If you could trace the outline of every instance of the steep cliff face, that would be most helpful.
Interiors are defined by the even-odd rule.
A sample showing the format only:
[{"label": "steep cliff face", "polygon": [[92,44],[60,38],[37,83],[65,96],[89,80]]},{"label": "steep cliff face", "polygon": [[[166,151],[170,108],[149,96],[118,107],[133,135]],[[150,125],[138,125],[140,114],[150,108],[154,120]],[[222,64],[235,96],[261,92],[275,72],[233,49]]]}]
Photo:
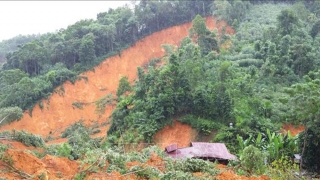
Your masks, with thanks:
[{"label": "steep cliff face", "polygon": [[[87,81],[83,79],[74,83],[66,82],[61,86],[64,88],[58,87],[48,100],[42,100],[43,108],[41,109],[37,104],[32,111],[32,117],[26,111],[23,117],[20,121],[14,122],[8,125],[1,127],[0,131],[13,129],[20,130],[25,130],[32,133],[41,135],[45,137],[49,135],[57,136],[60,132],[73,123],[82,119],[85,123],[90,124],[94,122],[101,124],[108,121],[114,107],[107,105],[105,113],[101,115],[95,113],[96,106],[94,102],[100,98],[110,93],[115,94],[117,89],[119,80],[122,76],[127,76],[132,83],[137,77],[136,70],[138,66],[142,66],[149,62],[150,59],[162,57],[165,53],[161,46],[163,44],[169,44],[178,45],[183,38],[187,36],[192,25],[192,22],[187,23],[165,29],[155,33],[137,42],[131,47],[125,50],[119,55],[113,56],[105,60],[91,71],[82,73],[81,76],[85,76],[89,79]],[[215,28],[220,29],[227,24],[223,22],[217,23],[211,16],[206,19],[207,25],[211,30]],[[74,102],[83,103],[83,109],[72,106]],[[233,30],[227,26],[227,33],[232,34]]]}]

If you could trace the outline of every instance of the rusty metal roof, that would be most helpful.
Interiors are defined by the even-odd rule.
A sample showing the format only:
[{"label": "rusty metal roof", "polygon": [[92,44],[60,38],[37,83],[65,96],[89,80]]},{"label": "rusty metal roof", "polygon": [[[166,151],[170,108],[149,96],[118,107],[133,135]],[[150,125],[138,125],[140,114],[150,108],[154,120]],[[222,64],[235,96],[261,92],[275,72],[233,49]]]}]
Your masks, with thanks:
[{"label": "rusty metal roof", "polygon": [[[235,155],[230,154],[225,145],[226,144],[220,143],[215,143],[197,142],[193,142],[191,143],[192,147],[180,148],[175,150],[171,150],[175,148],[168,149],[171,151],[166,150],[167,155],[173,158],[211,158],[229,160],[235,160],[237,159]],[[175,147],[172,145],[171,145],[171,146]]]}]

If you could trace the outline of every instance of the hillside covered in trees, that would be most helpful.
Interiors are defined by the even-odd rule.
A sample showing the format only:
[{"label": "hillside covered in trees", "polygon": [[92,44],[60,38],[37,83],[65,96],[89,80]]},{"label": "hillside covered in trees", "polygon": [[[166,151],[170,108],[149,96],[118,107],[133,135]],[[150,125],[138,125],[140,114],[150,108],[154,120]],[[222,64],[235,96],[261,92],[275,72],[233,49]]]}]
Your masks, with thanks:
[{"label": "hillside covered in trees", "polygon": [[[96,20],[82,20],[56,33],[12,39],[1,43],[0,53],[6,52],[5,61],[0,71],[0,138],[9,139],[22,142],[28,146],[42,147],[42,151],[32,150],[33,154],[42,159],[46,155],[65,157],[83,164],[83,171],[79,171],[76,177],[80,179],[87,178],[94,172],[108,173],[133,174],[137,177],[163,179],[195,179],[194,172],[202,172],[204,179],[217,175],[219,170],[211,163],[201,160],[186,160],[176,161],[168,160],[160,149],[150,146],[139,153],[131,150],[130,154],[125,153],[128,144],[155,144],[155,133],[177,120],[192,127],[197,133],[196,141],[224,142],[230,151],[238,156],[239,160],[229,164],[237,174],[249,176],[256,175],[266,175],[272,179],[298,179],[318,176],[320,163],[319,154],[320,132],[319,128],[320,90],[320,34],[320,1],[240,1],[200,1],[142,1],[132,9],[126,6],[99,13]],[[90,70],[95,72],[107,65],[110,71],[117,70],[121,64],[112,66],[112,62],[116,59],[129,69],[128,61],[120,61],[131,48],[152,47],[142,52],[153,57],[138,67],[125,71],[136,74],[137,79],[128,74],[118,74],[117,90],[102,88],[98,94],[91,90],[96,95],[87,95],[87,101],[74,101],[70,107],[80,112],[87,106],[94,103],[97,119],[82,119],[86,115],[75,116],[73,125],[62,129],[57,137],[52,131],[46,138],[24,131],[1,131],[1,126],[10,129],[11,123],[27,116],[33,120],[33,108],[50,108],[50,101],[45,106],[44,101],[58,93],[62,98],[66,91],[64,82],[90,84],[93,80],[102,81],[98,78],[90,78]],[[158,44],[162,49],[162,54],[150,45],[142,46],[138,43],[150,43],[146,38],[160,36],[157,32],[173,26],[178,33],[178,26],[188,27],[182,23],[192,22],[188,34],[177,42]],[[0,160],[9,171],[16,172],[16,168],[6,152],[8,145],[0,144]],[[165,170],[141,164],[149,162],[148,158],[152,158],[151,152],[164,159]],[[304,131],[295,137],[282,129],[285,124],[303,127]],[[52,145],[45,144],[59,137],[67,139],[63,143]],[[208,21],[213,16],[217,21],[214,29],[207,27]],[[299,154],[303,157],[299,165],[293,161],[294,154]],[[127,163],[134,161],[142,163],[129,168]],[[174,163],[187,165],[179,169],[173,169]],[[98,127],[102,124],[109,124],[103,133]],[[114,79],[103,79],[106,84],[113,83]],[[108,65],[108,57],[116,57]],[[102,133],[98,138],[93,138],[96,133]],[[106,109],[112,115],[106,118]],[[179,36],[170,31],[170,36]],[[37,127],[37,122],[29,125]],[[83,121],[97,122],[87,124]],[[19,44],[18,49],[11,48]],[[40,123],[47,121],[37,119]],[[23,178],[30,174],[22,174]]]}]

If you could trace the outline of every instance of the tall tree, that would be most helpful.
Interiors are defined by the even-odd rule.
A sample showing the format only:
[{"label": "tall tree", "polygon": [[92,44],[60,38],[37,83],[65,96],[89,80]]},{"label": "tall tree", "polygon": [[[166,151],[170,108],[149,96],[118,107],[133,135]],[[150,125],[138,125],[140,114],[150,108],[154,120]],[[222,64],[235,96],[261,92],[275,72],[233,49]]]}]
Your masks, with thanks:
[{"label": "tall tree", "polygon": [[318,71],[314,72],[312,71],[308,73],[308,75],[304,76],[305,83],[300,83],[292,85],[291,88],[287,88],[286,91],[290,96],[290,100],[288,104],[291,106],[292,110],[290,118],[306,126],[306,130],[299,136],[300,142],[300,152],[302,156],[302,160],[301,165],[311,170],[320,171],[320,161],[319,157],[320,153],[320,117],[320,72]]},{"label": "tall tree", "polygon": [[277,17],[278,23],[278,28],[280,32],[281,35],[284,36],[288,34],[291,34],[298,24],[298,18],[296,14],[291,10],[290,9],[286,9],[282,11],[281,11],[280,15]]},{"label": "tall tree", "polygon": [[94,42],[95,36],[94,37],[93,33],[88,33],[82,38],[79,50],[79,58],[80,62],[84,64],[88,64],[92,63],[95,59],[96,58],[95,51],[95,46]]}]

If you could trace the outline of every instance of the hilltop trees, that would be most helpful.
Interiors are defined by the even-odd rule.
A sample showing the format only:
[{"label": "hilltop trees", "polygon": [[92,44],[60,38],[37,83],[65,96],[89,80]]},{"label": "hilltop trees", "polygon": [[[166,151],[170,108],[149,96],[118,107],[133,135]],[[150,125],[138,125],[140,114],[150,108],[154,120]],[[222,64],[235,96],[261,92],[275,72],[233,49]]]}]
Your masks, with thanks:
[{"label": "hilltop trees", "polygon": [[214,1],[213,4],[212,9],[213,15],[217,17],[219,21],[221,19],[225,21],[230,25],[231,25],[235,28],[237,28],[238,27],[240,22],[244,19],[247,13],[250,8],[250,3],[246,1],[238,0],[231,1],[225,0],[221,0],[217,1]]},{"label": "hilltop trees", "polygon": [[[4,42],[9,44],[0,44],[0,49],[8,49],[13,50],[5,55],[7,60],[3,67],[3,71],[20,69],[29,76],[20,82],[21,79],[12,79],[13,82],[9,85],[1,83],[0,96],[1,96],[0,107],[5,107],[9,105],[16,105],[24,109],[28,107],[32,107],[37,101],[45,96],[49,95],[49,91],[69,78],[73,78],[76,74],[92,68],[110,55],[121,54],[122,49],[126,48],[140,39],[156,31],[178,24],[189,21],[197,14],[205,15],[210,13],[210,1],[163,1],[159,2],[151,1],[142,1],[132,9],[128,5],[97,14],[97,20],[81,20],[72,25],[53,33],[49,33],[39,36],[23,37]],[[214,47],[205,47],[213,42],[210,38],[205,37],[201,46],[203,50],[206,48],[210,51]],[[27,89],[35,92],[27,92],[22,88],[27,81],[32,84]],[[44,85],[33,86],[34,82],[42,82]],[[13,48],[11,43],[18,44],[18,48]],[[61,71],[56,69],[57,66],[62,67]],[[1,51],[0,56],[4,56]],[[17,97],[18,94],[22,96]]]},{"label": "hilltop trees", "polygon": [[30,42],[22,46],[21,47],[19,51],[12,52],[7,55],[7,62],[4,66],[4,69],[20,69],[27,73],[31,75],[37,75],[39,74],[43,64],[45,63],[47,54],[46,50],[40,42],[34,41],[35,42]]},{"label": "hilltop trees", "polygon": [[93,61],[95,60],[95,49],[94,38],[95,38],[93,34],[91,33],[89,33],[82,37],[81,43],[79,49],[79,61],[84,64],[89,64]]},{"label": "hilltop trees", "polygon": [[27,43],[32,41],[40,37],[38,36],[40,35],[30,35],[22,36],[24,35],[19,35],[17,36],[7,40],[2,40],[4,41],[0,42],[0,63],[2,62],[6,62],[6,54],[8,53],[19,49],[19,45],[20,46]]}]

